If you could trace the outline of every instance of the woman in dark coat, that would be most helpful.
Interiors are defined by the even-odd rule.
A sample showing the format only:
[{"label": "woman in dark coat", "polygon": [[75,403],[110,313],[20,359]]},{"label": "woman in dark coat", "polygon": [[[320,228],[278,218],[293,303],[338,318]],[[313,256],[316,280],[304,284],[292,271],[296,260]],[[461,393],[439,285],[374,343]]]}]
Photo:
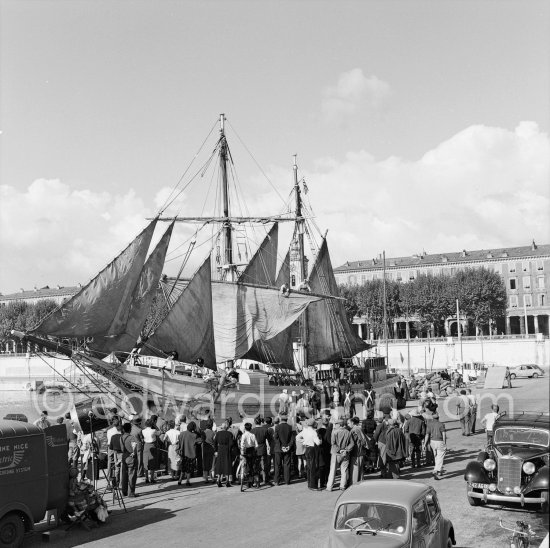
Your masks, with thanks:
[{"label": "woman in dark coat", "polygon": [[207,423],[204,429],[201,428],[202,448],[202,466],[203,478],[206,483],[208,483],[210,474],[213,468],[214,458],[214,442],[213,421]]},{"label": "woman in dark coat", "polygon": [[179,449],[182,460],[178,485],[181,485],[184,474],[186,478],[186,486],[191,486],[190,479],[195,470],[196,450],[197,441],[196,426],[195,421],[190,421],[187,426],[187,430],[180,433],[179,440]]},{"label": "woman in dark coat", "polygon": [[228,423],[224,422],[214,436],[214,454],[216,458],[215,463],[215,473],[217,476],[217,483],[218,487],[222,486],[221,480],[222,476],[227,476],[227,481],[226,486],[231,488],[232,482],[232,449],[235,443],[234,435],[228,431]]}]

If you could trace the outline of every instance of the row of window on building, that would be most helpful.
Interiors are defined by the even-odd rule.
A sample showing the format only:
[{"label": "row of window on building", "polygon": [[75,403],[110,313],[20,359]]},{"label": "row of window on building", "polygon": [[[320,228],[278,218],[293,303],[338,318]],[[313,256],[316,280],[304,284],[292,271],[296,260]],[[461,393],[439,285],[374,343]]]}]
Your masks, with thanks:
[{"label": "row of window on building", "polygon": [[[533,296],[530,294],[524,294],[523,297],[523,306],[528,307],[533,307]],[[518,295],[510,295],[510,308],[518,308],[519,299]],[[547,301],[546,300],[546,294],[537,294],[538,306],[541,307],[546,306]]]},{"label": "row of window on building", "polygon": [[[531,276],[522,276],[522,286],[524,290],[530,290],[532,285]],[[545,289],[545,276],[537,276],[536,281],[536,289]],[[513,291],[518,289],[518,277],[513,277],[509,279],[509,289]]]}]

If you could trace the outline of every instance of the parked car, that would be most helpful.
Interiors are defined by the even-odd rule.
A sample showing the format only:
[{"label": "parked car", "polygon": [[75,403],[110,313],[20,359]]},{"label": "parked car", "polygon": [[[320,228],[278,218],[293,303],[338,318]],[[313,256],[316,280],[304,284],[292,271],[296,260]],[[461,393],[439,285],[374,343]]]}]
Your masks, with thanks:
[{"label": "parked car", "polygon": [[468,463],[464,477],[467,483],[467,500],[473,506],[492,501],[517,503],[522,505],[529,504],[538,504],[544,512],[548,511],[550,470],[549,460],[550,418],[549,413],[529,413],[509,414],[503,413],[496,420],[493,427],[493,441],[485,451],[480,452],[477,459]]},{"label": "parked car", "polygon": [[23,422],[28,422],[28,419],[26,415],[19,413],[10,413],[3,417],[3,420],[13,420]]},{"label": "parked car", "polygon": [[426,484],[404,480],[370,480],[352,486],[341,494],[336,503],[329,535],[329,547],[334,548],[369,546],[393,548],[401,548],[405,547],[418,548],[427,546],[441,548],[449,548],[456,544],[454,528],[450,520],[443,518],[435,490]]},{"label": "parked car", "polygon": [[525,365],[520,365],[510,368],[510,373],[511,379],[515,379],[516,377],[520,377],[537,378],[544,375],[544,371],[538,366],[534,364],[523,364]]}]

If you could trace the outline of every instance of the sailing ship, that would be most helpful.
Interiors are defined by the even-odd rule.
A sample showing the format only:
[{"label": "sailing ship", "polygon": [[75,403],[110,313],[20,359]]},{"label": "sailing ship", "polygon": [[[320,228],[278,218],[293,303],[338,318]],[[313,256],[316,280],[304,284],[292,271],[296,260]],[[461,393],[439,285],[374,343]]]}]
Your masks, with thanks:
[{"label": "sailing ship", "polygon": [[[352,357],[368,347],[350,328],[334,277],[325,233],[313,246],[313,264],[309,272],[305,248],[306,237],[313,241],[310,221],[303,195],[307,190],[304,179],[299,180],[297,162],[294,156],[293,209],[277,215],[256,217],[234,216],[231,209],[229,177],[233,164],[225,130],[226,118],[222,113],[218,138],[211,157],[217,157],[220,186],[218,193],[221,213],[208,217],[166,216],[164,207],[121,253],[76,294],[27,333],[13,333],[39,347],[67,354],[79,369],[100,374],[118,388],[118,395],[108,394],[109,399],[125,397],[134,412],[147,412],[143,407],[170,410],[214,408],[219,417],[275,412],[282,379],[297,379],[291,389],[297,391],[315,388],[315,366]],[[182,278],[183,264],[175,277],[163,275],[169,244],[178,223],[195,223],[202,228],[216,226],[208,252],[190,279]],[[249,262],[244,262],[236,237],[244,224],[270,227]],[[279,225],[289,221],[293,223],[291,243],[282,259],[279,254]],[[238,369],[237,376],[233,366],[237,360],[252,360],[268,365],[262,369]],[[149,255],[155,229],[164,222],[169,224]],[[194,237],[185,255],[185,264],[197,242]]]}]

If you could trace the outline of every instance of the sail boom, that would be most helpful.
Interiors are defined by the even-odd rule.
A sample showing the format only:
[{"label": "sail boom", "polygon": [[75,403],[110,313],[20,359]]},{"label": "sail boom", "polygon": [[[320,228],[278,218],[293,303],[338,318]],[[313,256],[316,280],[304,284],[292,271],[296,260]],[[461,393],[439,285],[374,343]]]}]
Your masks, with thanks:
[{"label": "sail boom", "polygon": [[249,222],[263,223],[278,222],[294,222],[296,217],[280,216],[274,215],[276,216],[246,217],[182,217],[178,216],[174,217],[159,217],[158,220],[165,222],[192,222],[208,224],[209,223],[228,223],[237,224]]}]

